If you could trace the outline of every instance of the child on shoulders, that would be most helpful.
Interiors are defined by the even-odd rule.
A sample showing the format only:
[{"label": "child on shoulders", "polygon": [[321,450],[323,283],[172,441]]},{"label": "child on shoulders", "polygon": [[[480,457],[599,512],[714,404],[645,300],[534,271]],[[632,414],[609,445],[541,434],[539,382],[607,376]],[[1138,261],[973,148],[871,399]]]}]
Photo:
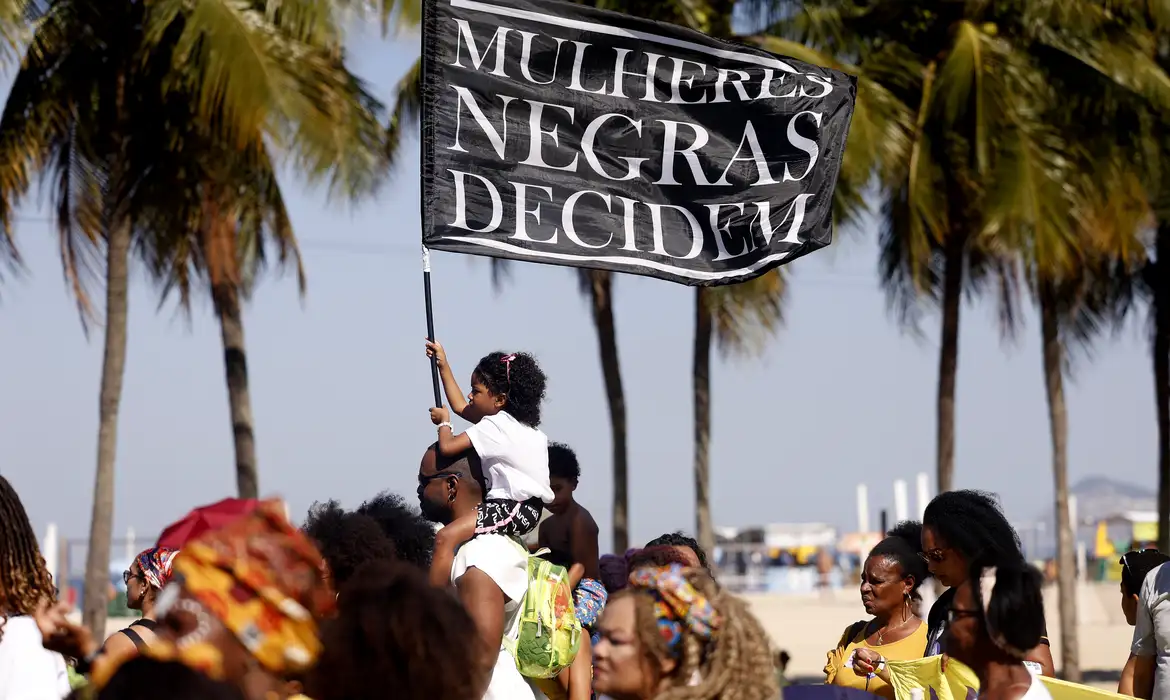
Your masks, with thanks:
[{"label": "child on shoulders", "polygon": [[438,426],[438,452],[445,457],[453,457],[473,448],[480,458],[487,487],[486,496],[475,515],[459,519],[444,527],[437,535],[431,574],[432,584],[447,586],[455,548],[478,534],[498,534],[520,538],[537,528],[545,504],[553,501],[549,472],[547,436],[538,429],[547,378],[530,354],[493,352],[480,360],[471,376],[471,390],[465,399],[448,363],[444,348],[439,343],[427,341],[427,355],[436,359],[451,410],[474,425],[459,435],[454,435],[448,409],[440,407],[430,409],[432,421]]}]

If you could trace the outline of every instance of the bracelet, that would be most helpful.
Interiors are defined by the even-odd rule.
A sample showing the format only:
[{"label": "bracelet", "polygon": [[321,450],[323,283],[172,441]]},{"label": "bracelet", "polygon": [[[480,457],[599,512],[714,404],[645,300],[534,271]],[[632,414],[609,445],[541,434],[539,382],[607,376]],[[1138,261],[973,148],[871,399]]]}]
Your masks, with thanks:
[{"label": "bracelet", "polygon": [[437,430],[441,430],[444,426],[453,430],[452,422],[447,421],[443,421],[445,422],[440,423],[436,426]]},{"label": "bracelet", "polygon": [[92,668],[92,664],[100,654],[100,648],[85,657],[76,661],[74,668],[77,673],[81,675],[88,675]]}]

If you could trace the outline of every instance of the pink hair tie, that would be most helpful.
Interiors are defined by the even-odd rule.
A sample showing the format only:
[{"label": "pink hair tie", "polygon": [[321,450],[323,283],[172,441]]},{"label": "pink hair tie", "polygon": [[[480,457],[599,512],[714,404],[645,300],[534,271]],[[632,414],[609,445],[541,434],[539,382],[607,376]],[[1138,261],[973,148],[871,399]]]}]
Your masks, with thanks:
[{"label": "pink hair tie", "polygon": [[510,384],[510,365],[518,356],[514,353],[501,357],[501,361],[505,364],[506,368],[506,377],[509,384]]}]

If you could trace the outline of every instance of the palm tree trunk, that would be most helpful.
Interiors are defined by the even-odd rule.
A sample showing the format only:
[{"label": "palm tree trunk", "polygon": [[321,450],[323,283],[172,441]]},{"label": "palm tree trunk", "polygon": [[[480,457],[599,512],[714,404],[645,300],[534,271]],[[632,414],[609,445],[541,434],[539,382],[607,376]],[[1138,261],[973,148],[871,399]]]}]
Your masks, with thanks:
[{"label": "palm tree trunk", "polygon": [[258,499],[258,474],[254,435],[253,418],[248,379],[243,321],[238,290],[230,285],[220,285],[212,291],[213,300],[221,328],[230,413],[233,431],[238,494],[240,498]]},{"label": "palm tree trunk", "polygon": [[715,541],[709,499],[710,390],[710,358],[713,332],[712,319],[707,300],[708,289],[696,288],[695,300],[696,304],[693,368],[694,442],[694,467],[696,510],[696,534],[700,545],[709,553],[714,551]]},{"label": "palm tree trunk", "polygon": [[1170,552],[1170,273],[1170,220],[1159,224],[1156,241],[1156,257],[1153,284],[1153,307],[1154,323],[1153,356],[1158,432],[1158,550]]},{"label": "palm tree trunk", "polygon": [[953,486],[955,439],[955,401],[961,304],[962,298],[965,246],[964,237],[953,232],[946,244],[944,270],[937,407],[937,487],[939,493],[951,490]]},{"label": "palm tree trunk", "polygon": [[1063,352],[1056,306],[1056,292],[1050,284],[1042,282],[1039,289],[1039,299],[1042,329],[1043,361],[1052,441],[1056,504],[1057,562],[1062,655],[1061,670],[1064,678],[1072,682],[1081,682],[1076,604],[1076,561],[1074,549],[1074,523],[1070,523],[1067,463],[1067,415],[1063,387]]},{"label": "palm tree trunk", "polygon": [[588,274],[593,320],[597,330],[600,356],[610,416],[611,427],[613,482],[613,551],[620,554],[629,548],[627,439],[627,420],[616,338],[612,290],[613,276],[609,271],[590,270]]},{"label": "palm tree trunk", "polygon": [[99,403],[99,431],[93,505],[86,565],[83,610],[83,623],[98,636],[103,637],[107,618],[110,586],[109,568],[113,523],[115,471],[118,419],[124,374],[127,344],[129,248],[132,239],[129,221],[121,220],[110,228],[107,241],[106,317],[103,364]]}]

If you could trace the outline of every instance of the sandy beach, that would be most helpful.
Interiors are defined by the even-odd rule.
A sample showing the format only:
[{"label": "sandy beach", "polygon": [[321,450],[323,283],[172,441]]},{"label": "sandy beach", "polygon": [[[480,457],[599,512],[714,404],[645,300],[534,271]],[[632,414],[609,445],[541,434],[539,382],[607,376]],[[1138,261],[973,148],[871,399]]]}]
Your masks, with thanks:
[{"label": "sandy beach", "polygon": [[[795,679],[810,680],[821,678],[827,651],[835,645],[846,627],[864,617],[857,589],[851,588],[827,593],[807,596],[785,595],[762,595],[746,596],[778,647],[792,655],[788,675]],[[1090,683],[1112,689],[1116,689],[1116,677],[1127,659],[1132,630],[1125,622],[1120,609],[1120,594],[1116,583],[1082,583],[1078,592],[1078,637],[1081,667]],[[1047,626],[1058,668],[1060,656],[1060,629],[1055,586],[1045,589]]]}]

